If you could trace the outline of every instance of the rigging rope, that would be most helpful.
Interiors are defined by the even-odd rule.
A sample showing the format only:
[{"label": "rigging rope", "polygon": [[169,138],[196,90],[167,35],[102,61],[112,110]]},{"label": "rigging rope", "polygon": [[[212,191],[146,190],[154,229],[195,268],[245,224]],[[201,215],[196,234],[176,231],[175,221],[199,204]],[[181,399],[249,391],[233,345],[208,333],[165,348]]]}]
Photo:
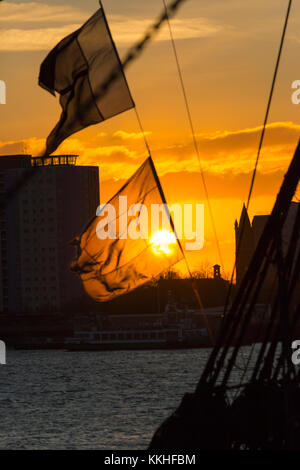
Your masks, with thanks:
[{"label": "rigging rope", "polygon": [[173,50],[179,78],[181,86],[186,109],[189,123],[193,140],[194,147],[197,157],[199,165],[201,177],[204,189],[207,204],[213,229],[216,244],[221,266],[224,273],[224,265],[219,242],[217,234],[216,226],[211,206],[203,169],[201,160],[200,153],[197,141],[192,117],[188,100],[185,86],[176,47],[175,41],[172,30],[169,15],[169,7],[167,7],[166,1],[162,0],[164,5],[165,11],[166,20],[168,25],[172,47]]},{"label": "rigging rope", "polygon": [[[277,76],[284,43],[288,22],[289,17],[292,4],[292,0],[289,0],[282,33],[275,67],[272,80],[271,87],[268,100],[262,129],[260,137],[258,149],[255,164],[253,171],[248,195],[247,200],[246,209],[248,211],[252,195],[255,180],[262,147],[269,114],[274,91]],[[236,260],[239,254],[241,242],[243,235],[245,223],[243,223],[241,228],[241,232],[236,252],[236,256],[230,280],[230,283],[226,300],[224,310],[224,316],[226,315],[228,306],[230,300],[233,283],[234,274],[236,269]]]},{"label": "rigging rope", "polygon": [[261,151],[262,146],[269,114],[272,99],[276,81],[278,71],[282,52],[283,47],[285,38],[288,21],[292,4],[292,0],[289,0],[288,6],[287,10],[283,29],[276,63],[272,81],[269,97],[266,110],[265,117],[261,134],[254,168],[250,186],[246,208],[248,210],[250,203],[251,198],[254,184]]},{"label": "rigging rope", "polygon": [[[214,346],[215,342],[214,336],[208,319],[199,293],[196,284],[196,282],[190,268],[185,252],[180,241],[177,236],[174,223],[170,213],[168,210],[168,215],[170,219],[170,223],[173,231],[175,235],[185,262],[189,277],[191,278],[192,288],[197,300],[209,335],[212,346]],[[144,141],[149,157],[153,158],[152,156],[149,144],[147,140],[145,131],[143,126],[138,112],[135,105],[135,111],[140,130],[143,135]],[[162,187],[161,190],[164,198]]]},{"label": "rigging rope", "polygon": [[143,127],[139,114],[137,110],[137,109],[136,105],[134,108],[136,116],[140,129],[141,133],[142,133],[146,149],[147,149],[148,155],[148,156],[152,156],[151,155],[150,149],[148,141],[146,137],[146,134]]}]

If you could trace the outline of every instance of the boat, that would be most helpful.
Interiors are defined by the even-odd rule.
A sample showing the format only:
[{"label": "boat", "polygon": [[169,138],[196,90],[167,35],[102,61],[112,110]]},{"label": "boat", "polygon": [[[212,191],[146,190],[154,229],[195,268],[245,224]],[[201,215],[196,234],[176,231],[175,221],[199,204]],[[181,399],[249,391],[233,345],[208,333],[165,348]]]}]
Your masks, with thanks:
[{"label": "boat", "polygon": [[192,348],[207,347],[211,346],[210,340],[206,328],[199,328],[188,331],[179,327],[177,328],[147,329],[141,330],[106,330],[84,331],[76,331],[73,337],[65,339],[65,348],[69,351],[101,351],[124,350],[180,349],[187,349]]},{"label": "boat", "polygon": [[[131,326],[125,327],[129,315],[117,316],[111,323],[110,327],[102,328],[94,326],[90,328],[77,328],[72,337],[65,338],[64,347],[70,351],[100,351],[123,350],[176,349],[211,348],[214,342],[202,320],[202,314],[200,310],[192,310],[188,312],[181,310],[171,311],[167,309],[166,313],[154,315],[149,322],[149,315],[139,328],[137,322],[132,323],[132,315],[130,322]],[[253,313],[253,317],[243,344],[247,345],[261,341],[270,315],[270,305],[256,304]],[[206,309],[207,320],[213,337],[217,337],[223,318],[222,314],[224,307]]]}]

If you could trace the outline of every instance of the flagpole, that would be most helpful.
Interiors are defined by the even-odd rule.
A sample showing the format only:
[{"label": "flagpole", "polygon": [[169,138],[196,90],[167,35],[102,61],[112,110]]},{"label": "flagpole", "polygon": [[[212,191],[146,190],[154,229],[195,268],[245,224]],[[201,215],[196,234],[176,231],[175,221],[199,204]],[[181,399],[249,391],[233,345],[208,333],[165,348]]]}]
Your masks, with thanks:
[{"label": "flagpole", "polygon": [[166,200],[165,195],[155,168],[150,152],[149,153],[149,161],[158,189],[169,219],[170,223],[172,229],[180,249],[184,259],[191,281],[193,290],[197,299],[202,315],[213,346],[214,346],[215,342],[213,333],[208,320],[200,295],[197,288],[195,280],[191,271],[184,251],[181,243],[177,235],[174,223],[169,210]]}]

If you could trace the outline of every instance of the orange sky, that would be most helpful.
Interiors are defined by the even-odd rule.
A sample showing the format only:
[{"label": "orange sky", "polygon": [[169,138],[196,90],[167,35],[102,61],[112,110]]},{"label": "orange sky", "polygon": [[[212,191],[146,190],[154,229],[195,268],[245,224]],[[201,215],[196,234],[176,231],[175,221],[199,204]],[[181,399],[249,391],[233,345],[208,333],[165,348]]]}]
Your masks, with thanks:
[{"label": "orange sky", "polygon": [[[226,271],[231,271],[234,257],[234,220],[238,217],[247,195],[279,42],[287,0],[270,0],[246,2],[239,0],[213,0],[206,2],[187,0],[173,22],[175,38],[193,118]],[[86,20],[97,8],[97,0],[88,0],[83,4],[80,0],[30,1],[1,1],[0,8],[0,79],[5,80],[7,87],[7,105],[0,105],[0,154],[10,154],[24,151],[37,155],[43,147],[44,140],[58,119],[60,112],[58,100],[37,86],[38,67],[46,54],[60,39]],[[165,27],[139,59],[126,72],[130,88],[146,131],[155,164],[169,203],[206,202],[193,146],[167,29]],[[300,48],[300,4],[293,6],[262,154],[249,214],[269,212],[299,137],[300,123],[300,106],[291,103],[292,82],[300,78],[299,64]],[[101,184],[101,203],[112,196],[147,156],[134,111],[132,110],[101,124],[89,128],[69,138],[59,149],[58,153],[75,153],[80,155],[79,164],[99,165]],[[102,0],[121,58],[163,8],[161,0],[143,2],[136,0]],[[205,204],[205,246],[202,251],[188,256],[193,270],[208,260],[213,264],[219,261],[212,232],[208,211]]]}]

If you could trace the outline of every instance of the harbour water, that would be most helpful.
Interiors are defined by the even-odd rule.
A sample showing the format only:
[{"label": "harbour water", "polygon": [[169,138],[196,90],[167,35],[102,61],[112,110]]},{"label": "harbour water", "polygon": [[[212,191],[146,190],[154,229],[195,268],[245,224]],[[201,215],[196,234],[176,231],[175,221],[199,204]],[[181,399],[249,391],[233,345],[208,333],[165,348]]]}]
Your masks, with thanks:
[{"label": "harbour water", "polygon": [[[155,430],[160,424],[178,405],[184,393],[193,391],[210,352],[209,348],[193,350],[85,352],[45,351],[7,351],[7,365],[0,365],[0,449],[104,449],[121,450],[146,449]],[[236,368],[236,381],[242,372],[240,368]],[[250,348],[244,348],[244,355],[248,354]]]}]

